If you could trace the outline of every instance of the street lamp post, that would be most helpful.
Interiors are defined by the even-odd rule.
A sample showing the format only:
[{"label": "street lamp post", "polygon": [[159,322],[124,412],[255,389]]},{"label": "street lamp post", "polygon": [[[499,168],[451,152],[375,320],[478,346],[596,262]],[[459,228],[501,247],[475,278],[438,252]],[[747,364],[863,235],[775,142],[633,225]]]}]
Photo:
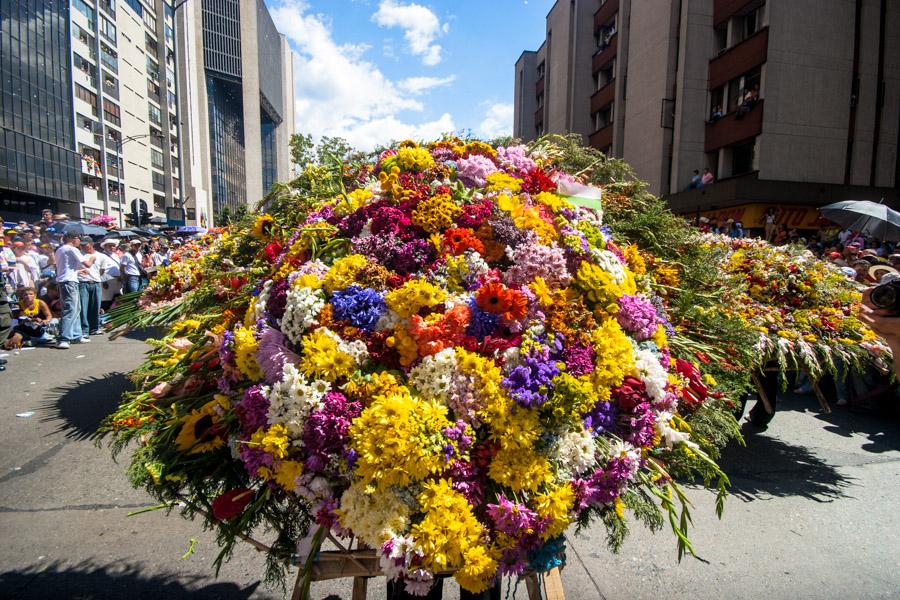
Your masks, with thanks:
[{"label": "street lamp post", "polygon": [[117,158],[120,162],[118,169],[120,185],[119,188],[119,228],[123,227],[123,212],[126,201],[125,194],[125,186],[123,174],[124,160],[122,157],[122,147],[128,142],[149,137],[153,137],[159,139],[163,138],[162,134],[149,133],[130,136],[126,138],[122,138],[116,143],[117,153]]}]

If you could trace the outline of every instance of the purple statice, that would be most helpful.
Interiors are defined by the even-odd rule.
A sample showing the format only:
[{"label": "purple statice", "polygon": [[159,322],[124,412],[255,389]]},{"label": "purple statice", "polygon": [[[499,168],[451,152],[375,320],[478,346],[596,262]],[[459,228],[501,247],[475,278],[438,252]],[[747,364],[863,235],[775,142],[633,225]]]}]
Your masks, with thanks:
[{"label": "purple statice", "polygon": [[566,371],[574,377],[579,377],[591,373],[594,369],[595,352],[592,346],[586,344],[576,343],[567,346],[563,351],[562,355],[566,366]]},{"label": "purple statice", "polygon": [[521,503],[510,501],[501,493],[496,504],[487,504],[487,513],[493,524],[495,530],[512,537],[518,537],[525,531],[536,528],[540,519],[537,513]]},{"label": "purple statice", "polygon": [[340,455],[344,452],[348,436],[351,420],[359,415],[362,409],[359,403],[350,401],[342,393],[333,390],[326,393],[323,399],[323,407],[311,412],[304,426],[303,437],[304,446],[308,454],[304,466],[308,472],[319,472],[323,471],[331,459]]},{"label": "purple statice", "polygon": [[372,331],[379,319],[386,310],[386,304],[382,293],[370,288],[364,288],[356,285],[352,285],[343,290],[335,291],[331,298],[331,302],[334,318],[339,321],[347,321],[355,327],[368,331]]},{"label": "purple statice", "polygon": [[571,277],[567,269],[566,256],[565,251],[554,244],[549,246],[538,242],[532,242],[523,244],[508,252],[512,266],[506,271],[506,284],[515,287],[527,285],[540,276],[552,288],[564,287],[570,283]]},{"label": "purple statice", "polygon": [[283,317],[285,311],[287,298],[287,293],[290,288],[290,284],[285,278],[274,282],[270,289],[269,296],[266,306],[266,312],[269,318],[269,323],[274,325],[277,321]]},{"label": "purple statice", "polygon": [[530,230],[525,230],[516,226],[512,218],[506,213],[497,209],[492,215],[489,222],[494,240],[510,248],[514,248],[523,243],[535,238],[534,232]]},{"label": "purple statice", "polygon": [[341,237],[350,238],[359,234],[365,225],[368,219],[364,211],[357,210],[342,218],[334,224],[338,227],[338,235]]},{"label": "purple statice", "polygon": [[501,380],[501,384],[519,405],[527,408],[540,406],[548,400],[547,391],[550,381],[560,373],[555,359],[550,356],[550,348],[546,346],[538,346],[524,355],[520,364],[511,369],[506,377]]},{"label": "purple statice", "polygon": [[594,434],[598,434],[615,431],[616,426],[617,408],[613,402],[599,400],[589,412],[582,415],[585,428],[589,430]]},{"label": "purple statice", "polygon": [[298,364],[301,358],[289,348],[283,334],[279,330],[263,325],[259,338],[257,353],[257,360],[264,375],[265,381],[270,384],[274,384],[282,380],[285,364]]},{"label": "purple statice", "polygon": [[642,402],[629,411],[621,413],[619,419],[619,429],[624,435],[624,439],[636,447],[648,447],[656,434],[656,416],[650,403],[646,402]]},{"label": "purple statice", "polygon": [[618,300],[619,310],[617,314],[617,319],[622,328],[626,331],[633,334],[638,341],[646,340],[652,337],[658,325],[658,318],[656,309],[650,301],[640,295],[623,294]]},{"label": "purple statice", "polygon": [[506,147],[497,147],[497,156],[500,163],[506,170],[510,171],[515,175],[521,173],[527,173],[535,169],[537,165],[532,159],[527,156],[527,148],[524,144]]},{"label": "purple statice", "polygon": [[249,436],[257,430],[267,425],[267,416],[270,403],[262,385],[253,385],[246,390],[242,398],[235,408],[235,412],[241,425],[241,430],[245,436]]},{"label": "purple statice", "polygon": [[585,500],[590,505],[610,505],[619,496],[632,475],[633,459],[627,456],[618,456],[610,459],[604,467],[598,468],[588,480],[585,492]]},{"label": "purple statice", "polygon": [[480,342],[486,337],[491,335],[495,332],[500,320],[500,315],[484,311],[478,307],[474,297],[469,301],[470,313],[470,321],[466,331],[467,335],[474,337]]},{"label": "purple statice", "polygon": [[487,182],[486,177],[491,174],[499,170],[492,160],[482,155],[472,155],[468,157],[460,159],[457,163],[457,172],[460,180],[469,187],[484,187]]},{"label": "purple statice", "polygon": [[448,474],[452,482],[453,489],[463,494],[470,503],[474,506],[479,506],[483,504],[484,498],[484,488],[483,484],[485,477],[477,472],[471,462],[460,460],[456,460],[451,464]]},{"label": "purple statice", "polygon": [[405,243],[398,254],[389,264],[398,274],[403,275],[416,272],[422,269],[430,260],[434,252],[433,246],[424,239],[416,238]]}]

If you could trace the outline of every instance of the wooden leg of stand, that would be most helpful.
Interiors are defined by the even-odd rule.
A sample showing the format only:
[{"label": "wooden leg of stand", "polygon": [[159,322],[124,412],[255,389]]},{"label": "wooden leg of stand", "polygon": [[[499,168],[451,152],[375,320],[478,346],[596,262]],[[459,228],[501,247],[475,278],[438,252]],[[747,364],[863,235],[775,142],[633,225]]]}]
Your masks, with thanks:
[{"label": "wooden leg of stand", "polygon": [[751,375],[751,379],[756,387],[761,400],[765,409],[768,414],[774,414],[774,410],[769,399],[766,394],[761,380],[756,372],[752,372]]},{"label": "wooden leg of stand", "polygon": [[300,600],[301,593],[302,589],[302,569],[298,569],[298,572],[292,592],[291,596],[291,600]]},{"label": "wooden leg of stand", "polygon": [[367,590],[367,579],[364,577],[354,577],[353,581],[352,596],[352,600],[366,600]]},{"label": "wooden leg of stand", "polygon": [[540,580],[537,574],[532,573],[526,577],[526,586],[529,600],[565,600],[565,596],[562,584],[560,572],[558,568],[554,568],[548,572],[543,576],[544,592],[542,596],[541,589]]},{"label": "wooden leg of stand", "polygon": [[812,387],[820,405],[824,413],[828,414],[832,412],[829,404],[826,398],[820,388],[817,382],[812,382]]}]

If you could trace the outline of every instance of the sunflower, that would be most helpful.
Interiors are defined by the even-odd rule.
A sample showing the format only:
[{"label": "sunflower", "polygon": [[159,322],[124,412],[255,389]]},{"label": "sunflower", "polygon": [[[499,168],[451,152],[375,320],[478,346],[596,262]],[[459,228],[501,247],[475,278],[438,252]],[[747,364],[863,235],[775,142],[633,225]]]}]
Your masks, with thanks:
[{"label": "sunflower", "polygon": [[274,218],[268,214],[262,214],[256,218],[253,228],[252,235],[257,238],[262,240],[266,240],[270,238],[272,229],[275,224]]},{"label": "sunflower", "polygon": [[178,450],[192,454],[209,452],[225,445],[225,429],[220,415],[216,408],[222,405],[219,400],[213,400],[202,407],[198,410],[194,410],[185,417],[181,430],[176,439],[176,445]]}]

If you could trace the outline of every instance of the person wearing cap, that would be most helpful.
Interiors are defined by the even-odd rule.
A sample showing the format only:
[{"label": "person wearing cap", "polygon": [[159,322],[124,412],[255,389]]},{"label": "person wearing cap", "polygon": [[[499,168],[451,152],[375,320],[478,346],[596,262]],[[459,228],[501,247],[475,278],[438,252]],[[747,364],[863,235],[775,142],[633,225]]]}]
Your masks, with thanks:
[{"label": "person wearing cap", "polygon": [[112,238],[107,238],[100,242],[101,252],[106,261],[106,269],[104,273],[101,277],[101,309],[108,310],[115,297],[121,293],[122,287],[120,279],[121,272],[120,265],[120,256],[117,252],[117,240]]},{"label": "person wearing cap", "polygon": [[128,250],[121,256],[120,265],[120,271],[123,278],[123,293],[127,294],[143,289],[143,280],[145,276],[143,268],[141,264],[143,257],[140,252],[142,242],[138,239],[135,239],[130,242]]},{"label": "person wearing cap", "polygon": [[78,274],[81,311],[81,326],[83,333],[83,340],[87,339],[89,335],[96,335],[100,333],[101,278],[105,269],[107,257],[95,251],[92,238],[84,235],[81,239],[81,250],[86,257],[94,258],[93,264],[86,269],[80,270]]},{"label": "person wearing cap", "polygon": [[81,327],[81,313],[79,283],[78,272],[84,269],[89,269],[96,260],[96,256],[85,257],[79,249],[81,241],[78,235],[69,232],[63,235],[64,244],[58,248],[55,254],[57,271],[56,278],[59,290],[62,309],[61,330],[57,347],[61,349],[68,349],[71,343],[81,343],[89,340]]}]

